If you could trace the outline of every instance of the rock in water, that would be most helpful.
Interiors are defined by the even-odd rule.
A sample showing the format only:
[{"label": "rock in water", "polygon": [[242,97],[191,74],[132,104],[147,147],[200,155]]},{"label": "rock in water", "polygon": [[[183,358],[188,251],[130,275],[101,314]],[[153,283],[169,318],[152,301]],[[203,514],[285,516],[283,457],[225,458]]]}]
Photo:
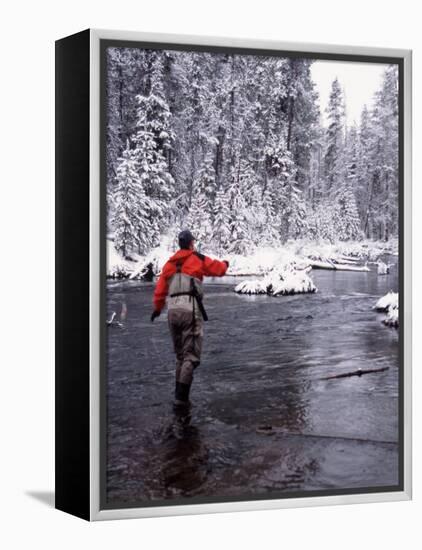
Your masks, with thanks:
[{"label": "rock in water", "polygon": [[387,326],[395,328],[398,328],[399,324],[399,309],[400,308],[391,306],[388,311],[387,317],[383,320],[383,323]]},{"label": "rock in water", "polygon": [[152,262],[149,262],[145,267],[143,271],[140,275],[141,280],[148,282],[152,282],[154,278],[154,271]]},{"label": "rock in water", "polygon": [[385,275],[389,273],[389,265],[380,260],[377,263],[377,271],[378,275]]},{"label": "rock in water", "polygon": [[251,295],[266,294],[271,296],[288,295],[303,293],[312,293],[318,291],[309,275],[307,270],[285,269],[273,269],[267,276],[260,280],[243,281],[234,288],[235,292],[241,294],[247,294]]},{"label": "rock in water", "polygon": [[378,311],[387,313],[387,317],[383,321],[384,324],[391,327],[398,328],[399,324],[399,298],[398,293],[390,292],[378,300],[374,307],[374,309]]},{"label": "rock in water", "polygon": [[397,307],[398,309],[398,293],[395,293],[391,291],[378,300],[374,307],[377,311],[381,311],[386,312],[388,311],[390,307]]}]

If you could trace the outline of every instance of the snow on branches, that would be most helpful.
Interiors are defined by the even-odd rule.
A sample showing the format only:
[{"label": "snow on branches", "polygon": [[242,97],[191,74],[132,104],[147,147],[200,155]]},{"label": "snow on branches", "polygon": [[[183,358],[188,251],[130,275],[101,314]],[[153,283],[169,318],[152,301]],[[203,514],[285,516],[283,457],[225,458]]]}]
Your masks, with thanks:
[{"label": "snow on branches", "polygon": [[310,70],[313,60],[248,56],[114,47],[107,50],[107,171],[108,233],[114,236],[115,246],[122,256],[144,255],[158,246],[170,227],[190,227],[204,248],[223,254],[248,254],[258,247],[278,247],[292,240],[304,239],[334,243],[355,241],[364,238],[387,242],[398,235],[398,77],[396,67],[388,65],[371,109],[364,108],[359,126],[345,127],[345,95],[338,80],[333,81],[327,111],[328,128],[322,126],[319,115],[320,106]]}]

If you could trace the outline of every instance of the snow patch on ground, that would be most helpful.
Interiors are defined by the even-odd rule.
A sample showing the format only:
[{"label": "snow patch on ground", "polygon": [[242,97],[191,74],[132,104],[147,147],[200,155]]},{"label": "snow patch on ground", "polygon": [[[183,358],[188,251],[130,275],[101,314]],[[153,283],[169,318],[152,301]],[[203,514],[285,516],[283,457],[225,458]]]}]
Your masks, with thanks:
[{"label": "snow patch on ground", "polygon": [[241,294],[265,294],[273,296],[298,294],[301,293],[312,293],[318,291],[308,273],[308,269],[297,270],[293,268],[288,269],[275,269],[262,279],[258,279],[249,281],[243,281],[236,286],[234,292]]},{"label": "snow patch on ground", "polygon": [[107,277],[112,278],[126,278],[134,270],[135,262],[124,259],[117,251],[112,240],[107,239],[106,251],[107,261],[107,266],[106,271]]},{"label": "snow patch on ground", "polygon": [[382,321],[385,325],[398,328],[399,324],[399,294],[391,291],[378,300],[374,307],[375,310],[387,313],[387,317]]}]

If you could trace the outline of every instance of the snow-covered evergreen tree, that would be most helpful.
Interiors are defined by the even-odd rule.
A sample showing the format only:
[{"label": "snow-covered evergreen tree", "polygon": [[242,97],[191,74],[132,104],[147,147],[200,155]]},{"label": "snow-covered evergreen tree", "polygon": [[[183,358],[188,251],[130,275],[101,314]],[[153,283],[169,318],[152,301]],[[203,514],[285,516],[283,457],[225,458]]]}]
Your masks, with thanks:
[{"label": "snow-covered evergreen tree", "polygon": [[388,240],[391,235],[397,235],[398,229],[398,190],[399,186],[398,163],[398,81],[397,66],[391,65],[386,69],[381,86],[375,96],[373,107],[371,111],[364,109],[362,116],[359,135],[359,159],[357,165],[358,191],[357,195],[359,212],[362,222],[362,227],[366,236],[371,238]]},{"label": "snow-covered evergreen tree", "polygon": [[347,241],[348,240],[355,240],[361,237],[360,219],[352,186],[350,181],[348,181],[339,188],[336,198],[335,213],[335,225],[336,235],[339,240]]},{"label": "snow-covered evergreen tree", "polygon": [[356,126],[354,125],[348,130],[345,145],[345,150],[343,156],[345,160],[344,175],[344,180],[337,191],[336,195],[335,212],[335,225],[338,239],[343,240],[354,240],[361,237],[361,222],[356,200],[356,193],[358,181],[358,134]]},{"label": "snow-covered evergreen tree", "polygon": [[216,192],[216,176],[214,166],[214,160],[210,151],[205,157],[201,166],[195,179],[194,186],[195,192],[203,196],[204,206],[207,212],[212,216],[212,215]]},{"label": "snow-covered evergreen tree", "polygon": [[126,48],[112,47],[107,49],[107,132],[106,136],[107,144],[106,150],[107,190],[108,230],[113,230],[110,224],[114,214],[117,167],[119,163],[127,141],[132,138],[134,129],[134,121],[136,117],[136,95],[144,91],[146,80],[147,55],[145,50],[134,48]]},{"label": "snow-covered evergreen tree", "polygon": [[260,238],[256,244],[262,244],[265,246],[276,246],[280,244],[281,238],[279,231],[277,231],[277,222],[273,198],[269,189],[268,188],[263,192],[261,205],[256,204],[255,208],[258,212],[262,211],[262,223],[258,225],[259,230],[258,234]]},{"label": "snow-covered evergreen tree", "polygon": [[230,220],[231,218],[228,197],[223,189],[219,189],[216,194],[214,210],[214,214],[213,233],[212,237],[216,247],[216,253],[221,254],[229,249],[231,240],[230,227]]},{"label": "snow-covered evergreen tree", "polygon": [[306,235],[307,225],[303,193],[298,189],[296,179],[296,168],[291,153],[287,150],[285,140],[275,138],[267,148],[266,153],[268,176],[267,188],[273,197],[273,206],[280,238],[284,241]]},{"label": "snow-covered evergreen tree", "polygon": [[309,235],[316,240],[328,241],[333,243],[338,239],[335,225],[337,210],[333,208],[332,200],[323,199],[316,205],[314,209],[308,211]]},{"label": "snow-covered evergreen tree", "polygon": [[186,221],[186,226],[190,228],[195,236],[197,243],[199,247],[205,246],[209,244],[212,238],[213,230],[211,214],[208,208],[208,204],[206,196],[200,192],[195,195],[192,201]]},{"label": "snow-covered evergreen tree", "polygon": [[170,113],[165,100],[155,95],[138,96],[138,111],[137,130],[134,140],[136,145],[135,154],[137,159],[139,175],[146,194],[151,200],[152,205],[148,221],[151,225],[154,241],[158,243],[160,236],[166,229],[172,216],[169,210],[169,202],[174,193],[174,180],[170,172],[165,155],[171,147],[174,137],[170,125]]},{"label": "snow-covered evergreen tree", "polygon": [[396,65],[389,65],[385,71],[381,88],[377,96],[374,110],[378,117],[374,122],[374,128],[380,152],[378,159],[379,167],[379,188],[376,223],[376,232],[374,236],[387,241],[392,234],[397,234],[398,228],[398,182],[399,178],[398,169],[398,156],[399,152],[398,139],[398,69]]},{"label": "snow-covered evergreen tree", "polygon": [[296,239],[308,236],[309,226],[307,218],[307,211],[302,191],[296,186],[294,182],[290,182],[286,188],[288,199],[284,212],[288,216],[287,223],[288,221],[287,239]]},{"label": "snow-covered evergreen tree", "polygon": [[362,228],[367,237],[369,236],[368,229],[369,221],[371,217],[372,201],[372,196],[373,190],[372,186],[373,180],[373,160],[374,154],[373,143],[374,143],[370,117],[370,113],[366,105],[365,105],[362,111],[358,139],[357,154],[356,177],[357,181],[356,190],[356,197],[357,205],[361,221]]},{"label": "snow-covered evergreen tree", "polygon": [[151,204],[144,190],[142,181],[138,174],[138,164],[135,151],[131,150],[128,143],[117,168],[115,202],[115,207],[112,222],[114,229],[114,241],[116,249],[126,258],[131,252],[146,253],[153,244],[149,223]]},{"label": "snow-covered evergreen tree", "polygon": [[336,192],[343,180],[344,174],[343,154],[344,140],[344,107],[343,94],[337,77],[332,84],[327,110],[328,122],[326,137],[327,146],[324,159],[325,167],[325,174],[327,193],[336,193]]},{"label": "snow-covered evergreen tree", "polygon": [[318,96],[310,72],[312,60],[298,58],[290,60],[286,77],[288,82],[286,102],[286,142],[288,150],[291,151],[296,168],[296,181],[299,189],[305,192],[309,184],[309,172],[313,145],[319,134],[319,117]]},{"label": "snow-covered evergreen tree", "polygon": [[209,152],[205,157],[196,177],[192,189],[192,196],[188,214],[186,221],[186,225],[192,229],[198,242],[206,246],[211,242],[213,234],[214,205],[216,193],[216,180],[212,156]]},{"label": "snow-covered evergreen tree", "polygon": [[229,232],[230,236],[229,251],[241,254],[244,254],[250,247],[251,242],[250,235],[250,227],[247,220],[247,191],[251,183],[249,179],[250,175],[247,164],[238,160],[230,172],[230,178],[227,190],[227,197],[229,208]]}]

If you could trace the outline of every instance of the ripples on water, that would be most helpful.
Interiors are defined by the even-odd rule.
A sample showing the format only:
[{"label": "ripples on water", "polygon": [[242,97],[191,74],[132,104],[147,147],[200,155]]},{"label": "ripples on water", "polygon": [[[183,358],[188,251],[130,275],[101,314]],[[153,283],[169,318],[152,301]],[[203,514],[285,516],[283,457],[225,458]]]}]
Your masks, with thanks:
[{"label": "ripples on water", "polygon": [[[197,370],[192,391],[193,407],[189,416],[175,416],[171,406],[174,384],[174,362],[165,314],[150,324],[152,284],[127,281],[108,285],[108,313],[119,309],[123,300],[128,306],[128,316],[123,328],[108,328],[107,495],[110,503],[131,503],[187,497],[227,497],[270,495],[276,492],[392,485],[397,483],[398,368],[399,362],[398,331],[381,325],[382,316],[371,309],[377,299],[390,290],[397,290],[397,270],[388,276],[366,273],[314,271],[312,275],[319,293],[284,297],[240,296],[233,292],[234,281],[228,277],[208,283],[206,304],[210,320],[205,326],[203,362]],[[388,366],[388,371],[363,376],[322,381],[322,377],[363,368],[379,368]]]}]

